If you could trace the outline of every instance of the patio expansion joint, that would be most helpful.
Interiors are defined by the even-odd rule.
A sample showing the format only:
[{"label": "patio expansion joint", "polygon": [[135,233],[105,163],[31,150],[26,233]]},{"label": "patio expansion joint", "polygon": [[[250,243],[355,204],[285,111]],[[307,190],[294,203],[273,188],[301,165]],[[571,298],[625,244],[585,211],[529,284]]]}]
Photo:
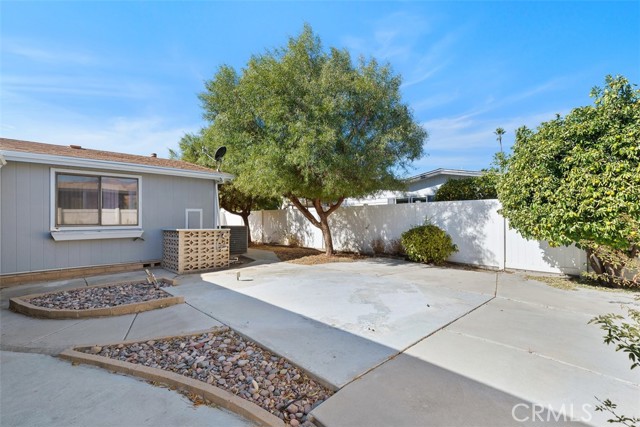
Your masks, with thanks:
[{"label": "patio expansion joint", "polygon": [[210,318],[226,326],[230,326],[229,327],[231,326],[221,320],[202,310],[197,307],[194,306],[185,300],[185,302],[184,304],[192,308]]},{"label": "patio expansion joint", "polygon": [[126,341],[128,336],[130,333],[135,321],[137,318],[139,313],[136,313],[130,324],[128,329],[123,339],[123,341]]},{"label": "patio expansion joint", "polygon": [[466,312],[423,337],[408,345],[364,372],[358,375],[338,388],[341,389],[358,380],[369,373],[394,359],[416,345],[448,327],[454,323],[493,301],[497,296],[492,296],[487,300]]},{"label": "patio expansion joint", "polygon": [[87,319],[83,319],[63,327],[59,329],[44,335],[36,338],[28,342],[27,344],[31,344],[36,343],[46,338],[51,336],[68,329],[81,323],[85,321]]},{"label": "patio expansion joint", "polygon": [[[553,306],[541,303],[528,301],[521,299],[510,297],[501,296],[497,296],[499,299],[525,305],[542,308],[558,312],[570,313],[574,315],[580,315],[592,318],[606,313],[601,312],[597,312],[588,313],[584,311],[572,309],[568,309],[563,307]],[[640,308],[639,304],[630,300],[629,302],[619,302],[616,307],[629,306],[636,309]],[[611,310],[607,311],[611,313]]]},{"label": "patio expansion joint", "polygon": [[567,366],[574,368],[600,376],[606,378],[636,387],[640,387],[640,383],[637,383],[623,379],[607,374],[580,366],[575,364],[558,359],[552,356],[537,352],[530,349],[526,349],[493,340],[475,335],[453,330],[448,330],[447,332],[471,339],[499,346],[512,350],[525,353]]}]

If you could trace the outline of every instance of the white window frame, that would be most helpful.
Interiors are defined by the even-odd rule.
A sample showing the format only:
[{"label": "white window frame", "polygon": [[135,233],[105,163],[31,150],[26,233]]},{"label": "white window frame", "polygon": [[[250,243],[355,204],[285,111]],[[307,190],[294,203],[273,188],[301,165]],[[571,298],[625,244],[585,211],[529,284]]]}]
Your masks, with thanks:
[{"label": "white window frame", "polygon": [[192,212],[198,212],[200,220],[199,229],[203,229],[203,209],[192,209],[189,208],[185,209],[185,229],[189,229],[189,213]]},{"label": "white window frame", "polygon": [[[138,175],[121,174],[102,171],[101,172],[81,169],[68,169],[50,168],[50,230],[55,240],[85,240],[91,238],[91,233],[81,233],[83,239],[67,239],[63,237],[57,238],[54,232],[70,232],[74,231],[83,232],[98,231],[102,232],[99,238],[107,238],[104,232],[109,231],[114,231],[114,238],[125,237],[130,237],[130,233],[122,233],[126,230],[133,231],[142,231],[142,176]],[[56,174],[63,173],[81,175],[112,177],[133,178],[138,180],[138,225],[91,226],[56,226],[56,213],[57,209],[56,202],[57,198],[56,191]],[[140,235],[132,237],[139,237],[143,233],[139,233]]]}]

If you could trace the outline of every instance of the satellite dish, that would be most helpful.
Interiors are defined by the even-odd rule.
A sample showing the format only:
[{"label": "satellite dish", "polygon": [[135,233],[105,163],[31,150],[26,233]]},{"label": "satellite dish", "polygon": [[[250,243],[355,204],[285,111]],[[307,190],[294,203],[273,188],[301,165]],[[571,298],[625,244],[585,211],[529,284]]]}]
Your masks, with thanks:
[{"label": "satellite dish", "polygon": [[226,153],[227,150],[225,146],[222,146],[217,149],[214,157],[216,162],[221,162]]},{"label": "satellite dish", "polygon": [[222,163],[223,158],[225,155],[227,150],[225,146],[220,146],[216,151],[214,157],[211,156],[207,148],[203,146],[201,150],[203,154],[204,154],[208,157],[216,162],[217,168],[217,172],[220,172],[220,167]]}]

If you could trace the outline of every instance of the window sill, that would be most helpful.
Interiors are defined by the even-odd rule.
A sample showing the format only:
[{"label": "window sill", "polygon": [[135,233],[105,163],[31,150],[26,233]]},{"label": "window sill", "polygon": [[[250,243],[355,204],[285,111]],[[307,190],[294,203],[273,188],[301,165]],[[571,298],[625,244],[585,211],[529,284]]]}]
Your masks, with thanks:
[{"label": "window sill", "polygon": [[126,238],[140,238],[144,230],[138,229],[136,230],[99,230],[81,231],[83,230],[75,231],[51,231],[51,235],[55,241],[66,241],[89,240],[117,239]]}]

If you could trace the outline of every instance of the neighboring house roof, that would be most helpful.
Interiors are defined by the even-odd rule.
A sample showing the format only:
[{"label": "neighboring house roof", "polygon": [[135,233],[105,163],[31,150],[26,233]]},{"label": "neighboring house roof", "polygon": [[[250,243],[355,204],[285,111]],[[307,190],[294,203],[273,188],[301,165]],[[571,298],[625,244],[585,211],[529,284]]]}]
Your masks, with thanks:
[{"label": "neighboring house roof", "polygon": [[405,179],[406,182],[413,182],[433,177],[439,175],[447,175],[469,177],[481,176],[484,172],[478,171],[461,170],[455,169],[449,169],[439,168],[434,170],[416,175]]},{"label": "neighboring house roof", "polygon": [[164,159],[153,155],[144,156],[82,148],[74,145],[64,146],[4,138],[0,138],[0,156],[7,160],[60,165],[122,170],[123,169],[140,172],[212,179],[222,181],[230,181],[234,176],[223,172],[217,172],[206,167],[178,160]]}]

